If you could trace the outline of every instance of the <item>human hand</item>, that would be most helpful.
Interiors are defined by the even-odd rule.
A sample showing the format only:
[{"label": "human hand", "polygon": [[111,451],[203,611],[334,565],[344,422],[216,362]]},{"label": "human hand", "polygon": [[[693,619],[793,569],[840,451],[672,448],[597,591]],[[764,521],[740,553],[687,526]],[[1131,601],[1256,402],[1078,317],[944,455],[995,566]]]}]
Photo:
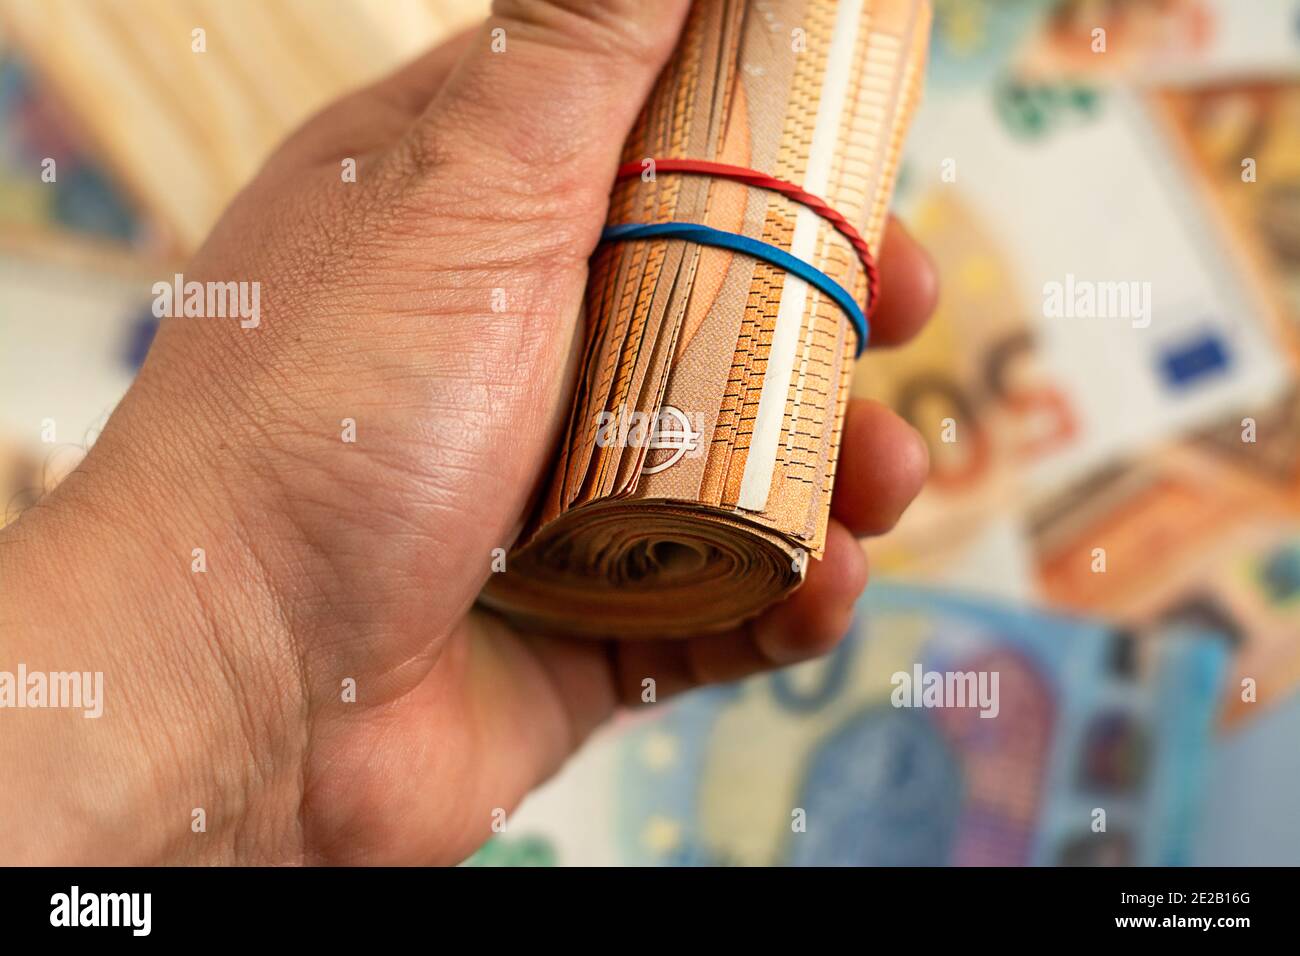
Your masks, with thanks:
[{"label": "human hand", "polygon": [[[260,323],[245,330],[236,319],[166,319],[141,373],[78,471],[0,537],[0,665],[105,672],[107,700],[101,720],[50,711],[0,713],[0,766],[20,768],[0,789],[0,845],[33,862],[455,863],[489,837],[495,812],[511,810],[622,703],[638,702],[642,678],[655,678],[659,697],[805,659],[829,650],[847,629],[867,568],[855,536],[887,531],[924,481],[925,443],[883,406],[855,400],[846,419],[826,553],[795,596],[738,630],[677,641],[611,643],[521,634],[473,605],[490,569],[490,553],[514,542],[546,471],[570,401],[588,256],[597,245],[623,140],[675,40],[687,3],[500,1],[494,20],[319,114],[289,140],[233,204],[184,275],[187,281],[260,282]],[[902,342],[917,330],[935,302],[935,277],[922,251],[892,222],[881,249],[882,293],[873,321],[872,346]],[[494,289],[506,289],[511,308],[499,315],[488,305]],[[506,29],[508,52],[492,54],[489,30]],[[339,175],[344,159],[356,160],[356,182]],[[356,442],[340,440],[345,418],[355,421]]]}]

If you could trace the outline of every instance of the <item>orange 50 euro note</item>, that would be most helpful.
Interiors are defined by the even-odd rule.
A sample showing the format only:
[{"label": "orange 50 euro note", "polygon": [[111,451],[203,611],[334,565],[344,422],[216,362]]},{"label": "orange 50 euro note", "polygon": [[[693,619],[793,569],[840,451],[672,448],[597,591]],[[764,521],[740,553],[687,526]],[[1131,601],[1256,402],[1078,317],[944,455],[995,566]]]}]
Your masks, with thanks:
[{"label": "orange 50 euro note", "polygon": [[[860,336],[843,301],[779,261],[677,234],[604,242],[592,259],[585,309],[585,344],[573,408],[548,489],[503,574],[494,574],[482,600],[513,618],[548,629],[626,636],[666,636],[733,626],[796,589],[824,548],[838,446]],[[672,223],[707,227],[709,234],[748,237],[813,267],[869,312],[870,276],[852,236],[878,250],[907,123],[919,97],[931,14],[927,0],[696,0],[677,48],[624,147],[626,174],[613,189],[608,225]],[[674,159],[752,170],[758,179],[682,171]],[[852,227],[838,228],[835,213]]]}]

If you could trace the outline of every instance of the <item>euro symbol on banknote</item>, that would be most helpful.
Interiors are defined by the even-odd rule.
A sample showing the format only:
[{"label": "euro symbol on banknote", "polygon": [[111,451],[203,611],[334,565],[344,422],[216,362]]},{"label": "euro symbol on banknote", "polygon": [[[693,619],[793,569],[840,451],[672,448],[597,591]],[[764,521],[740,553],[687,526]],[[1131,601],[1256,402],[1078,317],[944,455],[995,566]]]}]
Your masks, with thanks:
[{"label": "euro symbol on banknote", "polygon": [[648,458],[642,474],[656,474],[664,471],[676,464],[686,455],[694,452],[698,449],[701,432],[693,429],[688,416],[679,409],[672,406],[664,406],[656,419],[656,428],[648,446],[652,456],[657,451],[669,451],[667,457],[651,465]]}]

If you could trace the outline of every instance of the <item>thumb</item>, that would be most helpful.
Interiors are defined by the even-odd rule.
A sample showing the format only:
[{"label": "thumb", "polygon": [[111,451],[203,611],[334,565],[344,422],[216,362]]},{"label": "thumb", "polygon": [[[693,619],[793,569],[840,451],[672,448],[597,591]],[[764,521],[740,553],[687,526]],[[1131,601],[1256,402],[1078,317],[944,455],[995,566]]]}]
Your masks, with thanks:
[{"label": "thumb", "polygon": [[466,162],[483,178],[550,195],[566,193],[573,199],[598,196],[603,204],[624,142],[656,78],[671,53],[690,3],[682,0],[496,0],[491,18],[483,25],[467,53],[419,122],[410,130],[406,143],[419,165]]}]

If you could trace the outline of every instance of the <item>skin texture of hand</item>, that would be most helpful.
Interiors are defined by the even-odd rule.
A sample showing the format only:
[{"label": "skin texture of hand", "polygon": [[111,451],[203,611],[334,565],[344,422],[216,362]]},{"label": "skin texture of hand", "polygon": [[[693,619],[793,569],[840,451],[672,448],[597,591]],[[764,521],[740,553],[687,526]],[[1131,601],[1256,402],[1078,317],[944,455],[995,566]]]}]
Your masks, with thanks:
[{"label": "skin texture of hand", "polygon": [[[500,1],[492,19],[370,88],[336,102],[294,135],[234,202],[187,270],[185,280],[261,282],[261,325],[244,330],[236,319],[167,319],[137,380],[79,469],[0,536],[0,669],[104,671],[105,716],[53,710],[0,712],[0,844],[8,862],[157,863],[454,863],[488,839],[496,810],[511,811],[621,704],[640,705],[642,678],[656,679],[659,699],[703,683],[732,679],[825,653],[846,631],[867,570],[856,536],[885,532],[920,488],[928,464],[922,439],[883,407],[856,400],[848,411],[826,554],[794,597],[740,630],[679,641],[620,643],[522,635],[473,606],[496,548],[510,547],[546,477],[574,384],[587,259],[597,244],[622,143],[675,41],[687,3]],[[935,303],[935,279],[926,257],[895,222],[881,249],[882,291],[871,344],[897,344],[914,333]],[[491,28],[506,29],[507,53],[490,52]],[[341,441],[343,419],[356,420],[356,443]],[[491,311],[493,289],[505,289],[507,312]],[[192,572],[193,549],[204,548],[207,572]],[[340,177],[343,159],[356,159],[356,182]],[[356,680],[356,703],[341,700],[344,679]],[[194,810],[204,810],[206,830],[193,830]]]}]

